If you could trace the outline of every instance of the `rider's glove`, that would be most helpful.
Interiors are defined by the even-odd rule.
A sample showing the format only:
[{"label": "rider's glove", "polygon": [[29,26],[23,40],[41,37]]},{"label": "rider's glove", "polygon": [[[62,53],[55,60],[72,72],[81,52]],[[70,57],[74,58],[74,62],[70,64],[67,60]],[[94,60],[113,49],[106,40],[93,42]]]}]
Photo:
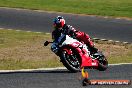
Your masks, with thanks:
[{"label": "rider's glove", "polygon": [[58,44],[59,43],[54,43],[56,42],[52,43],[51,50],[56,54],[57,54],[59,49]]}]

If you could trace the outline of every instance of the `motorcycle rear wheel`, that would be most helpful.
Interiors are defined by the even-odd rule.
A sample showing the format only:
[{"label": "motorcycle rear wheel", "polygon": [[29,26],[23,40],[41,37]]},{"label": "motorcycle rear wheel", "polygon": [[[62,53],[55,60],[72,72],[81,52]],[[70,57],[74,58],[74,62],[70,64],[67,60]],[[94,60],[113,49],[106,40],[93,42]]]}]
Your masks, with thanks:
[{"label": "motorcycle rear wheel", "polygon": [[101,57],[99,57],[103,59],[99,60],[99,64],[98,69],[100,71],[105,71],[108,67],[108,62],[105,56],[104,55]]}]

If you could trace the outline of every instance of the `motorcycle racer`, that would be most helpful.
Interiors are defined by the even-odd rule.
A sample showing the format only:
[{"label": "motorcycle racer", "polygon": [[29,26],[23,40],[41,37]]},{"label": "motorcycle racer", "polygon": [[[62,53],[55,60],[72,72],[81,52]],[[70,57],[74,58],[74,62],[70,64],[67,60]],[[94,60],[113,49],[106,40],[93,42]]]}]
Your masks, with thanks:
[{"label": "motorcycle racer", "polygon": [[[78,30],[74,30],[76,29],[70,25],[67,25],[64,18],[62,16],[58,16],[54,18],[53,22],[54,30],[52,32],[52,39],[56,42],[58,42],[58,38],[63,34],[69,35],[71,37],[75,38],[81,42],[85,43],[88,47],[89,51],[90,49],[91,54],[95,53],[99,50],[98,49],[94,47],[94,44],[91,40],[90,36],[87,34]],[[52,50],[53,52],[55,51],[53,50]]]}]

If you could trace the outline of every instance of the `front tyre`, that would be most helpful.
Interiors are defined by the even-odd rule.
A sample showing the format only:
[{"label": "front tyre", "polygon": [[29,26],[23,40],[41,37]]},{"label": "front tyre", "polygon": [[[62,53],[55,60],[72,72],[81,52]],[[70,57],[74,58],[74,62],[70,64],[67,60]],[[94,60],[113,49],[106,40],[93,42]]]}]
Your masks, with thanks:
[{"label": "front tyre", "polygon": [[[70,49],[66,49],[68,50],[62,50],[61,53],[61,58],[60,56],[61,61],[66,68],[70,71],[76,73],[74,72],[79,72],[80,70],[80,66],[79,55],[78,55],[73,51]],[[70,51],[72,51],[72,54],[67,53]]]}]

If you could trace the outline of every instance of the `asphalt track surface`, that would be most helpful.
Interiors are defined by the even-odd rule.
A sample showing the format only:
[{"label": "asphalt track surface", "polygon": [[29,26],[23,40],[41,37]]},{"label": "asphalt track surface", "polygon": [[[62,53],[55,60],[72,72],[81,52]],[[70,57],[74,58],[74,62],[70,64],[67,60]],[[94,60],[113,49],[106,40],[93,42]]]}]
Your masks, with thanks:
[{"label": "asphalt track surface", "polygon": [[[65,69],[60,69],[58,70],[46,70],[48,71],[44,70],[36,71],[18,72],[14,72],[0,73],[0,88],[132,88],[132,87],[131,83],[130,85],[89,85],[85,87],[82,86],[82,80],[80,80],[81,74],[82,73],[69,73],[69,71]],[[132,80],[132,65],[119,65],[115,66],[109,66],[109,68],[105,71],[99,71],[91,69],[88,70],[89,74],[89,78],[92,80],[93,79],[119,79]]]},{"label": "asphalt track surface", "polygon": [[66,14],[62,13],[46,12],[42,12],[27,10],[20,10],[5,8],[0,8],[0,27],[5,28],[17,29],[29,31],[46,32],[51,32],[53,28],[52,22],[54,17],[58,16],[59,15],[63,16],[66,20],[67,24],[69,24],[76,28],[89,34],[92,38],[96,38],[112,40],[118,41],[129,42],[131,43],[132,41],[132,20],[118,19],[107,18],[92,16],[80,15]]}]

